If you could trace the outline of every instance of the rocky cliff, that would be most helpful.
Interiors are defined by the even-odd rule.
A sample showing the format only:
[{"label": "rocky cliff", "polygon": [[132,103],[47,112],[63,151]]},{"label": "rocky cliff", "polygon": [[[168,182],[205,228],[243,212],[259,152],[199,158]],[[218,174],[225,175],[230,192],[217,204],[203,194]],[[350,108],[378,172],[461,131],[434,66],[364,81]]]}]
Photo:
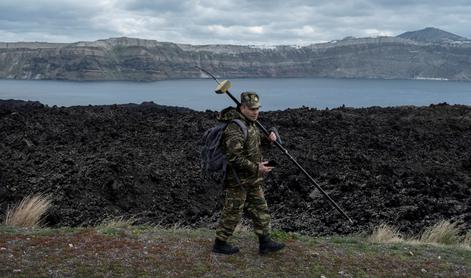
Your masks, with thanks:
[{"label": "rocky cliff", "polygon": [[[194,66],[199,65],[223,77],[314,77],[359,78],[408,79],[421,78],[440,78],[452,80],[471,80],[471,41],[461,37],[445,36],[450,33],[426,29],[412,33],[408,32],[396,37],[362,38],[352,38],[301,47],[293,46],[276,46],[267,48],[233,45],[189,45],[128,38],[117,38],[87,42],[80,42],[67,44],[41,43],[0,43],[0,78],[17,79],[102,80],[141,80],[146,81],[183,78],[198,78],[202,75]],[[441,39],[427,39],[432,35]]]}]

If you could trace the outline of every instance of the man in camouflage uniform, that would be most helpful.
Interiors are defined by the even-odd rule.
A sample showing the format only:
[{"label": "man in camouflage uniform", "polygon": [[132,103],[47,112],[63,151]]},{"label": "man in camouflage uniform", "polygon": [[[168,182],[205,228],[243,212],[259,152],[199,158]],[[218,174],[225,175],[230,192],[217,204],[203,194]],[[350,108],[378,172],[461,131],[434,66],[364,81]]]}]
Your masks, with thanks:
[{"label": "man in camouflage uniform", "polygon": [[[259,238],[259,252],[264,254],[282,249],[285,245],[270,240],[270,216],[262,187],[263,183],[263,176],[270,172],[273,168],[266,165],[268,161],[262,161],[261,146],[262,141],[272,142],[277,140],[276,134],[272,131],[268,137],[263,136],[255,124],[259,114],[260,101],[258,95],[252,92],[243,92],[241,96],[241,105],[236,109],[231,107],[222,111],[219,118],[220,121],[230,122],[224,132],[222,142],[223,148],[228,160],[227,172],[225,180],[225,200],[219,224],[216,233],[216,238],[213,248],[213,252],[227,254],[233,254],[239,251],[239,247],[234,247],[227,243],[228,238],[233,234],[235,228],[240,221],[244,209],[252,219],[255,233]],[[240,126],[232,120],[240,119],[247,126],[247,137],[245,138],[244,133]]]}]

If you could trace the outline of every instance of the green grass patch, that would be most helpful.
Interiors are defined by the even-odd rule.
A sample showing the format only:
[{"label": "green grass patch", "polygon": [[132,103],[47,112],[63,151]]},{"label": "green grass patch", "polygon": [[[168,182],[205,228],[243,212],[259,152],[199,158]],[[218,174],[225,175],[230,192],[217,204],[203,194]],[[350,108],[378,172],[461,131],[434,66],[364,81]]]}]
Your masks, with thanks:
[{"label": "green grass patch", "polygon": [[276,253],[264,256],[258,255],[258,240],[252,232],[240,231],[230,241],[241,248],[241,252],[232,256],[211,253],[215,231],[208,229],[173,228],[169,229],[154,226],[112,225],[101,225],[95,228],[24,229],[0,226],[0,276],[36,277],[49,276],[100,277],[120,276],[133,277],[324,277],[434,277],[467,277],[471,271],[471,250],[456,246],[442,246],[426,244],[410,244],[406,242],[392,243],[372,243],[364,236],[358,235],[344,236],[314,237],[280,231],[273,231],[273,238],[286,244],[286,248]]},{"label": "green grass patch", "polygon": [[298,233],[279,231],[281,230],[274,230],[271,235],[272,238],[277,240],[281,240],[285,241],[290,240],[295,240],[300,238],[300,236]]},{"label": "green grass patch", "polygon": [[43,236],[66,235],[70,235],[79,233],[91,228],[77,227],[70,227],[52,228],[48,228],[30,227],[32,228],[15,227],[3,225],[0,225],[0,235],[14,235],[37,236]]}]

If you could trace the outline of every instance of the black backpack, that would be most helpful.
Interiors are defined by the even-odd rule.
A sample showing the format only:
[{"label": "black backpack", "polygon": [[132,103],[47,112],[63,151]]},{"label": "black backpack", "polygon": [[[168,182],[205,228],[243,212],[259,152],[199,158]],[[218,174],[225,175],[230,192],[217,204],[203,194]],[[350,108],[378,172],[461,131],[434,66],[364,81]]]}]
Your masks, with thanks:
[{"label": "black backpack", "polygon": [[[222,139],[223,135],[225,129],[229,123],[234,122],[240,127],[243,132],[244,136],[244,141],[246,141],[248,136],[248,130],[246,125],[242,121],[238,119],[234,119],[234,120],[222,123],[211,128],[206,131],[203,136],[202,140],[203,146],[201,152],[201,166],[202,172],[204,177],[209,177],[218,182],[223,183],[226,176],[227,164],[228,163],[227,158],[223,151],[221,144]],[[237,175],[234,170],[234,174],[237,180],[239,180]]]}]

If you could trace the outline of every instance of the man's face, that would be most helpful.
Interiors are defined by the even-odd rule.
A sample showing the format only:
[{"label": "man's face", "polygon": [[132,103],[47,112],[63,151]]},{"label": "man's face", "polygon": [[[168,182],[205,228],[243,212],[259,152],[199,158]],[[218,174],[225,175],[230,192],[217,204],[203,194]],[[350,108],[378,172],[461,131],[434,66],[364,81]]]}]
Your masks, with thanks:
[{"label": "man's face", "polygon": [[251,108],[245,105],[241,105],[240,110],[243,115],[247,118],[252,121],[256,121],[258,119],[259,113],[259,108]]}]

